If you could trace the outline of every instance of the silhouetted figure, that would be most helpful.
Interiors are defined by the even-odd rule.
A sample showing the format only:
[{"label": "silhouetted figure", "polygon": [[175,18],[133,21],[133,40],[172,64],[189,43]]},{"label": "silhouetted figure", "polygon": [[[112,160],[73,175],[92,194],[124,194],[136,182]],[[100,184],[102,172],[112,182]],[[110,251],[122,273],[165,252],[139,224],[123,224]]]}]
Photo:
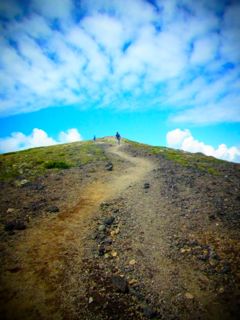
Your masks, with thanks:
[{"label": "silhouetted figure", "polygon": [[116,134],[116,138],[119,145],[120,145],[121,137],[119,133],[117,132]]},{"label": "silhouetted figure", "polygon": [[94,134],[93,141],[96,142],[96,136]]}]

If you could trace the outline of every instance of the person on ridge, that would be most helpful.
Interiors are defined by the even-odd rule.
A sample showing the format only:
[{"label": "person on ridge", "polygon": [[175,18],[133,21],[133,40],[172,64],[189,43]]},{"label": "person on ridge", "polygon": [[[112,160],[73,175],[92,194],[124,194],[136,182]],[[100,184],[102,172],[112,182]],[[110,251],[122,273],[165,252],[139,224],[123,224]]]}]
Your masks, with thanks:
[{"label": "person on ridge", "polygon": [[116,138],[119,145],[120,145],[120,143],[121,137],[119,133],[117,131],[116,136]]},{"label": "person on ridge", "polygon": [[96,142],[96,136],[94,134],[93,141]]}]

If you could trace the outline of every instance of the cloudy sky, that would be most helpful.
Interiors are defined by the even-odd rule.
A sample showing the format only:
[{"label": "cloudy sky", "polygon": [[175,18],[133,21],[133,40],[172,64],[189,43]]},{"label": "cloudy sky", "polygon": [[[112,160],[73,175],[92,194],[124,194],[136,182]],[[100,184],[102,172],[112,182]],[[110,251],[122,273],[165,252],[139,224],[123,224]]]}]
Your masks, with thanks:
[{"label": "cloudy sky", "polygon": [[42,145],[87,139],[91,139],[94,135],[100,136],[113,135],[118,129],[123,136],[131,139],[155,145],[165,145],[194,152],[198,151],[231,161],[240,162],[240,0],[202,0],[196,1],[182,0],[6,0],[0,0],[0,151],[4,152]]}]

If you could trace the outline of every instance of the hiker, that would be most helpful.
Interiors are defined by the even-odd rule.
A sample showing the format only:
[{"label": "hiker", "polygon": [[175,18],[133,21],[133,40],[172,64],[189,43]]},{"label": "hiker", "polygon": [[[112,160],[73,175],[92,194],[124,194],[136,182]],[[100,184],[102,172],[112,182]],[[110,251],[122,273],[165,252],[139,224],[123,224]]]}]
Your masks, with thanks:
[{"label": "hiker", "polygon": [[96,142],[96,136],[94,134],[93,141]]},{"label": "hiker", "polygon": [[117,131],[116,136],[116,138],[119,145],[120,145],[120,143],[121,137],[119,133]]}]

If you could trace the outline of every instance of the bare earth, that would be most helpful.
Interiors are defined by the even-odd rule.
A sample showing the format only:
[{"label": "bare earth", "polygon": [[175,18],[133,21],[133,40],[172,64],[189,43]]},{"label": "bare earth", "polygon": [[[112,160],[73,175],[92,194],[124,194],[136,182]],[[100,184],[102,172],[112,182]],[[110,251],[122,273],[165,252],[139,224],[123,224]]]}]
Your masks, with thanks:
[{"label": "bare earth", "polygon": [[[30,221],[27,229],[23,230],[2,242],[1,288],[0,292],[1,304],[1,319],[176,319],[237,319],[240,299],[239,288],[240,279],[239,261],[239,229],[231,226],[220,217],[210,217],[215,212],[213,194],[218,191],[218,181],[206,192],[205,177],[192,174],[166,162],[157,160],[153,157],[124,151],[124,146],[105,147],[113,165],[113,171],[96,173],[94,179],[88,179],[83,187],[71,190],[71,204],[63,205],[59,213],[40,216]],[[237,197],[239,188],[231,194],[222,197]]]}]

